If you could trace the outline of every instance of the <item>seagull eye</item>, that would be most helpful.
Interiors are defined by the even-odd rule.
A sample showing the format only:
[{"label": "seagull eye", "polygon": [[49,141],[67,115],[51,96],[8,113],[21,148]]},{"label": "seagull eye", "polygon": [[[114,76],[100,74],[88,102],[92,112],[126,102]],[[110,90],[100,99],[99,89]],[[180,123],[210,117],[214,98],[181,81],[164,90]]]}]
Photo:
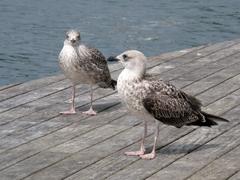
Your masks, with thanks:
[{"label": "seagull eye", "polygon": [[69,37],[69,35],[66,35],[67,40]]},{"label": "seagull eye", "polygon": [[77,39],[80,39],[80,35],[79,36],[78,34]]},{"label": "seagull eye", "polygon": [[122,54],[124,55],[122,56],[124,60],[127,60],[128,56],[126,54]]}]

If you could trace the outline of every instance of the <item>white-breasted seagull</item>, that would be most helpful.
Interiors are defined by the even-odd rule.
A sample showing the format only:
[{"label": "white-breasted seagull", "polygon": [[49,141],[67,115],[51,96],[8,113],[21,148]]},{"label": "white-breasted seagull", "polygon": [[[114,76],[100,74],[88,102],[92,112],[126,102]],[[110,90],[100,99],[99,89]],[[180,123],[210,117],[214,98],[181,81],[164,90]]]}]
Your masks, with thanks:
[{"label": "white-breasted seagull", "polygon": [[[124,52],[116,57],[115,59],[120,61],[123,65],[124,69],[119,76],[117,82],[117,88],[120,98],[124,102],[131,113],[139,117],[144,118],[144,131],[141,143],[140,151],[128,152],[124,154],[139,156],[144,159],[153,159],[156,155],[155,148],[156,150],[156,144],[159,132],[159,122],[179,128],[185,125],[207,126],[218,125],[214,120],[227,121],[226,119],[213,115],[207,113],[201,110],[201,102],[194,97],[189,95],[178,89],[173,85],[153,77],[153,75],[146,73],[146,66],[145,64],[146,58],[143,53],[136,50],[130,50]],[[151,153],[146,154],[145,151],[144,142],[147,132],[147,119],[154,119],[156,125],[153,148]]]},{"label": "white-breasted seagull", "polygon": [[74,103],[75,95],[75,86],[78,84],[89,84],[91,87],[91,102],[90,109],[84,113],[90,115],[96,115],[96,112],[92,109],[93,95],[93,85],[97,85],[102,88],[110,88],[115,89],[116,81],[111,79],[111,76],[108,67],[106,59],[102,53],[98,49],[89,47],[81,43],[80,32],[73,30],[69,30],[66,34],[66,38],[64,42],[64,45],[59,55],[59,62],[60,66],[63,71],[64,75],[72,82],[72,96],[71,100],[72,100],[71,106],[69,111],[59,112],[62,114],[76,114],[75,107],[75,101]]}]

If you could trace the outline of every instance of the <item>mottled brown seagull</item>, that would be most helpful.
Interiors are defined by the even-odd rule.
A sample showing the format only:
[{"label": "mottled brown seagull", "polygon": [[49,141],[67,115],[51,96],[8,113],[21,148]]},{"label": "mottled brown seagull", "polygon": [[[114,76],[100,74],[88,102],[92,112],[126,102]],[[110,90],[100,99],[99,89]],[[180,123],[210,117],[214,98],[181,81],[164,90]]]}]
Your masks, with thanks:
[{"label": "mottled brown seagull", "polygon": [[64,45],[59,55],[59,62],[60,66],[63,71],[65,76],[72,82],[72,96],[71,100],[72,100],[70,111],[60,112],[62,114],[76,114],[74,101],[75,97],[75,86],[78,84],[89,84],[91,87],[91,102],[90,109],[84,113],[90,115],[96,115],[96,112],[92,109],[93,95],[93,85],[97,85],[102,88],[110,88],[115,89],[116,81],[111,79],[110,73],[107,64],[107,62],[104,56],[100,51],[95,48],[89,47],[81,43],[80,32],[73,30],[69,30],[66,34],[66,38],[64,42]]},{"label": "mottled brown seagull", "polygon": [[[146,58],[143,53],[135,50],[129,50],[117,56],[116,59],[123,63],[124,69],[118,77],[117,86],[119,96],[126,105],[130,112],[139,117],[144,118],[144,131],[141,143],[140,151],[128,152],[124,154],[139,156],[144,159],[153,159],[156,155],[155,149],[159,131],[159,122],[179,128],[185,125],[207,126],[218,125],[214,120],[227,121],[226,119],[201,111],[201,103],[198,99],[183,92],[171,84],[155,78],[149,74],[146,73],[146,66],[145,64]],[[144,142],[147,132],[147,119],[154,119],[156,124],[155,134],[153,148],[151,153],[145,154]]]}]

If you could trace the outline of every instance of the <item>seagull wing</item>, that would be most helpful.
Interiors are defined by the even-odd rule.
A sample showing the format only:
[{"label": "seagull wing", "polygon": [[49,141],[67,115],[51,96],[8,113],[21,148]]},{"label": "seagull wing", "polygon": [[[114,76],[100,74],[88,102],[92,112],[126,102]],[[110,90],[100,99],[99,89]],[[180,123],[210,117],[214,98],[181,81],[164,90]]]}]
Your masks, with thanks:
[{"label": "seagull wing", "polygon": [[111,85],[111,77],[110,73],[105,56],[97,49],[95,48],[85,46],[85,47],[87,50],[88,51],[80,56],[81,60],[83,62],[84,69],[91,77],[95,82],[99,84],[99,86],[106,87],[112,86]]},{"label": "seagull wing", "polygon": [[[200,109],[200,105],[198,100],[193,97],[189,96],[183,92],[179,90],[178,90],[173,86],[172,85],[163,83],[163,81],[153,81],[151,83],[153,87],[153,91],[146,96],[143,100],[143,105],[148,112],[156,119],[166,124],[171,125],[178,127],[180,127],[184,125],[195,121],[199,119],[199,115],[198,110]],[[161,86],[159,85],[157,84],[161,84]],[[195,100],[196,102],[192,101]]]}]

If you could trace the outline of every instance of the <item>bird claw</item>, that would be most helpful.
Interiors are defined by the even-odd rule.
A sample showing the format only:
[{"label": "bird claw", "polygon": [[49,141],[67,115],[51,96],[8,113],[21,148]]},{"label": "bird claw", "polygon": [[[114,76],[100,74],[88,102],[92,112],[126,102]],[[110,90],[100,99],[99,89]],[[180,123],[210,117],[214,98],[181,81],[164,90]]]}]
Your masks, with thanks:
[{"label": "bird claw", "polygon": [[156,153],[153,153],[152,151],[152,153],[141,155],[139,156],[143,159],[148,160],[154,159],[156,157]]},{"label": "bird claw", "polygon": [[82,113],[87,115],[94,116],[97,114],[91,107],[88,111],[82,112]]},{"label": "bird claw", "polygon": [[144,155],[145,151],[141,150],[139,151],[135,151],[125,152],[124,154],[128,156],[137,156]]},{"label": "bird claw", "polygon": [[74,110],[68,110],[70,111],[66,111],[60,112],[60,114],[67,115],[76,114],[76,111]]}]

